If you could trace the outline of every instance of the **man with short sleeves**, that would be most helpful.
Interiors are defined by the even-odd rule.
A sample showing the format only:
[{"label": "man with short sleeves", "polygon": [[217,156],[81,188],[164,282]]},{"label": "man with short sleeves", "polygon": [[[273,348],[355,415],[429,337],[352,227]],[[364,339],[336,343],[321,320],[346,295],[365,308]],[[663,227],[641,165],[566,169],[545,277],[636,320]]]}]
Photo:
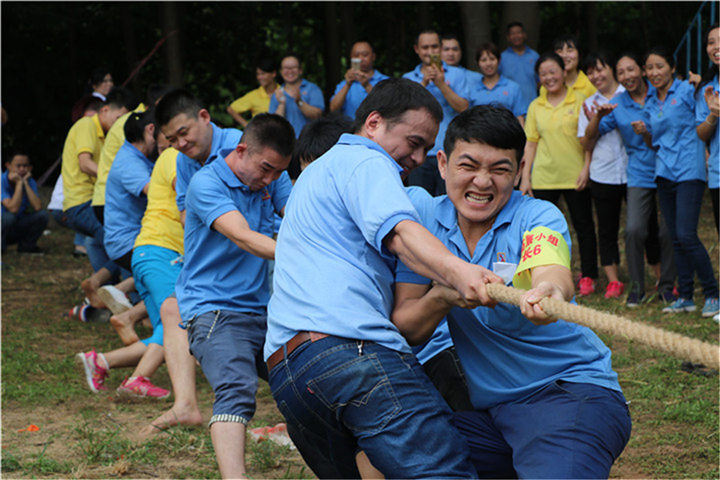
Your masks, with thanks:
[{"label": "man with short sleeves", "polygon": [[293,127],[297,139],[305,124],[310,120],[321,116],[325,106],[323,95],[321,90],[317,85],[302,78],[303,71],[298,57],[290,55],[282,59],[280,72],[284,82],[281,88],[276,90],[270,101],[269,112],[285,117]]},{"label": "man with short sleeves", "polygon": [[430,336],[445,316],[466,377],[474,410],[454,413],[453,423],[465,437],[479,478],[608,478],[611,466],[629,440],[631,424],[627,406],[611,364],[611,352],[589,328],[547,317],[538,302],[545,297],[571,301],[574,291],[570,262],[570,233],[562,213],[550,203],[525,196],[513,189],[520,177],[519,164],[526,144],[522,127],[508,109],[480,105],[458,115],[449,126],[443,150],[438,153],[439,167],[447,186],[448,196],[433,198],[420,189],[411,189],[410,196],[423,224],[458,258],[492,270],[506,283],[525,290],[519,307],[501,303],[493,309],[471,307],[454,291],[411,272],[406,266],[398,264],[393,321],[410,343],[420,343]]},{"label": "man with short sleeves", "polygon": [[32,177],[31,166],[28,155],[19,152],[12,155],[10,161],[6,163],[6,170],[2,175],[2,252],[4,253],[8,243],[18,243],[18,253],[42,253],[38,246],[37,242],[48,223],[49,217],[48,212],[42,209],[42,203],[39,197],[36,182]]},{"label": "man with short sleeves", "polygon": [[474,84],[482,80],[482,74],[476,71],[465,68],[461,65],[462,53],[462,49],[457,35],[453,34],[444,34],[441,38],[441,60],[447,64],[461,69],[466,74],[466,82],[468,90],[472,89]]},{"label": "man with short sleeves", "polygon": [[443,111],[443,115],[434,145],[429,151],[427,160],[408,177],[408,184],[425,188],[431,195],[438,195],[444,193],[444,185],[437,170],[437,161],[436,154],[442,144],[447,126],[457,113],[461,112],[469,106],[466,77],[463,71],[444,62],[439,63],[433,63],[440,54],[440,36],[434,31],[428,30],[420,33],[415,41],[414,49],[421,62],[415,69],[403,75],[403,77],[421,84],[433,95],[440,104]]},{"label": "man with short sleeves", "polygon": [[261,355],[266,329],[266,308],[269,297],[268,260],[275,258],[274,213],[282,214],[291,188],[291,183],[285,170],[290,160],[295,139],[293,130],[288,121],[278,115],[260,114],[252,119],[235,149],[221,151],[225,157],[205,166],[193,178],[187,190],[187,210],[185,236],[185,263],[177,282],[176,291],[181,314],[188,328],[190,349],[199,362],[216,395],[210,422],[211,436],[222,478],[240,478],[245,475],[244,448],[246,426],[254,414],[258,372],[264,377],[266,373]]},{"label": "man with short sleeves", "polygon": [[417,270],[444,284],[457,285],[469,303],[490,305],[484,283],[500,280],[489,271],[458,260],[417,222],[417,215],[404,190],[401,177],[423,162],[436,137],[443,110],[431,94],[417,82],[391,78],[376,85],[359,107],[353,128],[355,134],[344,134],[333,148],[309,165],[294,186],[278,236],[273,294],[268,307],[268,329],[264,351],[273,395],[288,424],[290,436],[310,467],[317,473],[313,458],[320,456],[331,461],[336,470],[322,474],[333,478],[358,478],[354,457],[360,448],[378,470],[388,478],[466,478],[476,476],[467,460],[467,448],[449,426],[449,409],[423,372],[404,338],[389,320],[396,258],[408,261]]},{"label": "man with short sleeves", "polygon": [[526,44],[527,36],[522,23],[516,21],[508,24],[506,31],[506,38],[509,46],[506,50],[502,52],[499,68],[501,75],[509,78],[517,83],[521,88],[525,111],[529,105],[537,96],[537,89],[539,80],[535,72],[535,64],[540,55]]},{"label": "man with short sleeves", "polygon": [[346,71],[343,81],[338,84],[330,103],[330,112],[340,111],[351,120],[355,118],[355,112],[362,101],[377,83],[389,77],[374,69],[374,63],[376,56],[373,48],[368,41],[360,41],[353,44],[350,54],[351,68]]}]

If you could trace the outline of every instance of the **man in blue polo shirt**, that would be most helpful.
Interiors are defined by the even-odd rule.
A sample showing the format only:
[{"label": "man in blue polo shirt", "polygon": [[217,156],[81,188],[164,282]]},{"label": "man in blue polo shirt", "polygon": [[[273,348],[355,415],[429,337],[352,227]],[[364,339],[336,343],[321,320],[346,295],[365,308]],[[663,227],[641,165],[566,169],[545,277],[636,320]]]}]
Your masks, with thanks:
[{"label": "man in blue polo shirt", "polygon": [[535,64],[540,55],[526,44],[527,36],[522,23],[516,21],[508,24],[506,31],[506,36],[509,47],[502,53],[499,66],[500,74],[511,79],[519,85],[521,89],[524,103],[524,109],[527,110],[528,105],[538,96],[538,84],[539,80],[535,72]]},{"label": "man in blue polo shirt", "polygon": [[293,129],[287,120],[277,115],[259,114],[250,121],[240,142],[234,149],[221,151],[225,157],[207,165],[194,176],[187,190],[187,210],[185,234],[185,262],[176,285],[176,292],[182,318],[186,319],[191,351],[198,360],[216,395],[210,422],[211,436],[222,478],[240,478],[245,475],[244,454],[245,430],[254,413],[258,371],[255,363],[264,371],[261,355],[266,329],[266,307],[269,297],[268,274],[268,259],[274,259],[275,245],[273,238],[274,213],[282,213],[292,187],[286,170],[295,141]]},{"label": "man in blue polo shirt", "polygon": [[447,126],[454,116],[466,109],[469,105],[466,78],[465,73],[460,69],[441,62],[439,67],[436,61],[440,53],[440,38],[436,31],[426,30],[419,34],[414,45],[414,49],[421,62],[415,69],[403,75],[403,77],[421,84],[435,97],[440,104],[443,111],[443,118],[440,124],[437,136],[425,162],[408,176],[408,184],[425,188],[431,195],[438,195],[444,193],[444,185],[438,173],[436,154],[442,144]]},{"label": "man in blue polo shirt", "polygon": [[401,176],[423,162],[436,137],[443,110],[431,94],[416,82],[391,78],[376,85],[357,110],[353,134],[344,134],[333,148],[309,165],[294,186],[278,236],[273,295],[268,307],[268,331],[264,350],[273,395],[290,428],[302,432],[302,438],[292,438],[308,465],[316,471],[312,458],[322,455],[335,466],[334,478],[358,478],[354,454],[363,449],[372,464],[388,478],[466,478],[476,476],[467,459],[467,448],[449,425],[449,409],[422,370],[407,343],[389,320],[396,258],[400,258],[428,276],[444,284],[456,285],[470,305],[492,305],[484,284],[501,280],[486,269],[459,260],[417,223],[417,216],[402,185]]},{"label": "man in blue polo shirt", "polygon": [[32,177],[31,166],[28,155],[19,152],[12,155],[6,165],[6,170],[2,175],[2,252],[4,253],[8,243],[18,243],[18,252],[35,253],[42,253],[38,246],[37,242],[48,223],[49,217],[48,212],[42,209],[42,203],[38,194],[36,182]]},{"label": "man in blue polo shirt", "polygon": [[[179,89],[165,95],[156,108],[156,123],[173,148],[178,150],[176,168],[176,201],[180,215],[181,223],[185,221],[185,201],[188,185],[193,176],[203,165],[207,166],[224,157],[223,152],[234,149],[240,141],[243,132],[235,129],[223,129],[216,126],[211,120],[209,113],[198,99],[185,90]],[[174,398],[173,406],[153,421],[142,433],[148,435],[178,424],[197,424],[200,418],[195,389],[195,361],[189,353],[187,330],[179,327],[181,318],[176,297],[172,295],[162,303],[160,311],[163,328],[163,343],[168,371],[172,382]]]},{"label": "man in blue polo shirt", "polygon": [[354,44],[350,52],[351,68],[346,71],[343,81],[338,84],[330,101],[330,111],[334,112],[339,110],[350,119],[354,119],[357,108],[374,86],[379,82],[389,77],[374,69],[374,63],[376,56],[373,48],[368,41],[359,41]]},{"label": "man in blue polo shirt", "polygon": [[127,270],[131,271],[131,259],[133,246],[141,228],[141,221],[147,205],[147,193],[151,174],[157,154],[157,134],[154,123],[154,112],[150,110],[145,112],[131,114],[124,125],[125,141],[117,153],[107,178],[105,195],[104,236],[104,245],[110,259]]},{"label": "man in blue polo shirt", "polygon": [[303,71],[298,56],[290,55],[282,58],[280,72],[284,82],[281,88],[276,89],[270,100],[269,113],[275,113],[286,118],[294,128],[296,139],[305,125],[309,120],[320,117],[325,107],[324,98],[321,90],[317,85],[302,78]]},{"label": "man in blue polo shirt", "polygon": [[482,74],[474,70],[467,69],[461,65],[462,53],[462,49],[457,35],[450,33],[441,35],[441,52],[440,56],[442,61],[451,66],[454,66],[460,69],[465,73],[466,79],[466,84],[469,91],[475,83],[482,80]]},{"label": "man in blue polo shirt", "polygon": [[480,478],[607,478],[612,464],[629,440],[631,424],[627,406],[611,364],[611,351],[587,327],[548,318],[538,303],[543,297],[572,300],[574,290],[570,266],[570,234],[562,213],[550,203],[521,195],[513,189],[519,179],[519,164],[525,145],[524,131],[510,110],[489,106],[477,106],[457,116],[449,126],[443,150],[438,153],[439,168],[447,185],[448,196],[433,198],[420,189],[411,189],[410,196],[423,224],[459,258],[493,270],[508,284],[528,290],[522,297],[521,308],[502,303],[493,309],[469,307],[455,291],[418,275],[402,264],[398,266],[393,322],[412,344],[427,339],[445,316],[467,379],[474,410],[454,413],[453,423],[464,435]]}]

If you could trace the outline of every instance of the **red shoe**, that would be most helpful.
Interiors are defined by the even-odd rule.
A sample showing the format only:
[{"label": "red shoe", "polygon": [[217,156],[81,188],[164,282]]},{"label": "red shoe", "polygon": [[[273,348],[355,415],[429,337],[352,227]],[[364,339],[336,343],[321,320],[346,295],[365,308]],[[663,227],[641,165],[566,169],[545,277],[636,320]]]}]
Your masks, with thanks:
[{"label": "red shoe", "polygon": [[623,294],[624,290],[624,283],[617,281],[613,281],[608,284],[606,288],[605,297],[607,299],[615,298],[619,298]]},{"label": "red shoe", "polygon": [[582,277],[578,283],[578,296],[586,296],[591,294],[595,292],[595,283],[593,279],[589,277]]}]

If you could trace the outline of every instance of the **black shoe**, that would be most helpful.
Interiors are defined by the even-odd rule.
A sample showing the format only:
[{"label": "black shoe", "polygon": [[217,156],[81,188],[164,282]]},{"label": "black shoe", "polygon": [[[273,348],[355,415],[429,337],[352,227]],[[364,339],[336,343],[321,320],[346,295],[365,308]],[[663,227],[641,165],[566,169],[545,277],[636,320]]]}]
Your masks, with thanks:
[{"label": "black shoe", "polygon": [[20,253],[29,254],[40,255],[44,255],[45,251],[41,249],[36,245],[29,247],[24,247],[18,246],[17,250],[19,254]]},{"label": "black shoe", "polygon": [[659,296],[662,301],[667,304],[671,303],[677,300],[677,296],[674,294],[672,290],[669,289],[662,292],[661,292]]},{"label": "black shoe", "polygon": [[627,297],[626,306],[632,308],[637,307],[643,302],[644,298],[644,294],[643,294],[639,292],[630,292]]}]

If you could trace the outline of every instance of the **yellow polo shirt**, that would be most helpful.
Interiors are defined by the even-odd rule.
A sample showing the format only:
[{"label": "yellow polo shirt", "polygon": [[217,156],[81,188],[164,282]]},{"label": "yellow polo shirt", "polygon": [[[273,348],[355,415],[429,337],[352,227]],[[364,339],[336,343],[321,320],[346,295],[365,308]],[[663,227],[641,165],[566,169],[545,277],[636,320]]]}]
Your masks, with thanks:
[{"label": "yellow polo shirt", "polygon": [[262,86],[256,89],[251,91],[245,95],[231,103],[230,108],[239,114],[250,111],[253,117],[260,113],[266,113],[269,109],[270,97]]},{"label": "yellow polo shirt", "polygon": [[104,142],[105,136],[97,114],[92,116],[80,118],[71,128],[68,134],[63,148],[61,173],[63,178],[63,211],[91,200],[93,193],[93,187],[96,178],[80,171],[78,156],[82,153],[91,153],[93,161],[97,162]]},{"label": "yellow polo shirt", "polygon": [[98,163],[98,173],[94,188],[91,205],[94,206],[105,206],[105,193],[107,178],[115,156],[125,141],[124,126],[131,113],[144,112],[147,108],[141,103],[133,112],[129,112],[120,117],[112,126],[108,132],[106,138],[104,145],[101,151]]},{"label": "yellow polo shirt", "polygon": [[569,88],[563,101],[556,106],[551,105],[545,96],[538,97],[529,106],[525,123],[525,131],[528,141],[537,142],[537,151],[532,167],[531,184],[533,189],[574,189],[579,175],[584,165],[583,150],[577,135],[577,123],[584,99],[583,95]]},{"label": "yellow polo shirt", "polygon": [[[589,79],[583,71],[579,70],[578,75],[575,81],[570,88],[576,92],[581,94],[584,100],[596,93],[596,89],[589,80]],[[544,86],[541,86],[540,91],[540,96],[546,96],[547,92]]]},{"label": "yellow polo shirt", "polygon": [[178,151],[173,148],[167,148],[158,158],[152,172],[147,195],[148,202],[141,224],[141,230],[135,241],[134,248],[144,245],[153,245],[169,249],[184,255],[184,231],[176,201],[175,181],[176,177],[176,166]]}]

